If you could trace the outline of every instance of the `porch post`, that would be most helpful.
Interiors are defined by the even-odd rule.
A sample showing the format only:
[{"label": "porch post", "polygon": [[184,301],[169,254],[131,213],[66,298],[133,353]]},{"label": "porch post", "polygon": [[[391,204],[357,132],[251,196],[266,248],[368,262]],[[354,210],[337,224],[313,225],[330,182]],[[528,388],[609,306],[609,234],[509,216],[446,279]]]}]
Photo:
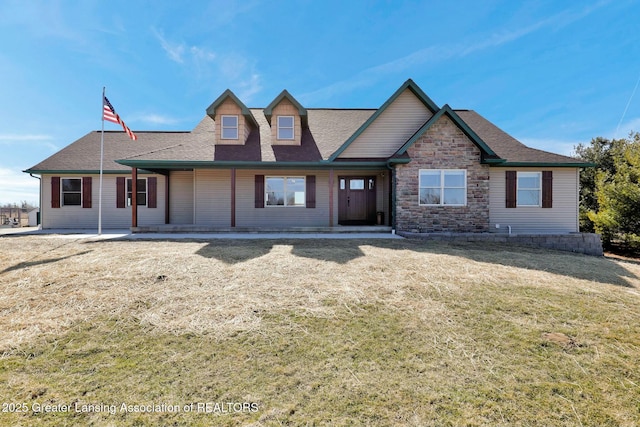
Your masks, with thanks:
[{"label": "porch post", "polygon": [[329,226],[333,228],[334,222],[334,217],[333,219],[334,209],[334,170],[330,168],[329,175]]},{"label": "porch post", "polygon": [[396,201],[397,193],[396,189],[397,183],[396,170],[395,166],[390,169],[391,179],[391,201],[390,224],[393,230],[397,230],[396,217],[396,213],[397,199]]},{"label": "porch post", "polygon": [[170,172],[167,172],[165,176],[165,224],[169,224],[170,222]]},{"label": "porch post", "polygon": [[230,172],[231,174],[231,227],[236,227],[236,169],[232,168]]},{"label": "porch post", "polygon": [[132,210],[132,227],[137,227],[137,168],[133,167],[132,170],[132,194],[131,198]]}]

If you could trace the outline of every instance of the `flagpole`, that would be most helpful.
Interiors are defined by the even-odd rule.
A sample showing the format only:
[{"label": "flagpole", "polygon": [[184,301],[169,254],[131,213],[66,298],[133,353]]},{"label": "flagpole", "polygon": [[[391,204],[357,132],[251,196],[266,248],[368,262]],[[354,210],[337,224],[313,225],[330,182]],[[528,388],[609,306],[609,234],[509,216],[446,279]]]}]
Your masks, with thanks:
[{"label": "flagpole", "polygon": [[98,224],[98,235],[102,235],[102,199],[103,177],[103,169],[104,147],[104,107],[105,91],[105,87],[103,87],[102,97],[101,104],[101,110],[102,124],[101,135],[100,158],[100,165],[99,188],[99,201]]}]

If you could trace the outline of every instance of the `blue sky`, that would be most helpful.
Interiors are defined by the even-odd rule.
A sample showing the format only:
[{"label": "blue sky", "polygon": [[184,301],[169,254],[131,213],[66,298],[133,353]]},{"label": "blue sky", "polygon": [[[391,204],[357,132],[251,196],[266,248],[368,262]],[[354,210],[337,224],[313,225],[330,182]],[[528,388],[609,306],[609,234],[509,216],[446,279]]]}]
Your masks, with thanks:
[{"label": "blue sky", "polygon": [[[502,0],[464,1],[246,1],[93,1],[1,1],[0,7],[0,203],[38,202],[38,181],[21,172],[101,125],[101,94],[103,85],[117,112],[133,130],[191,130],[214,99],[229,87],[250,107],[264,107],[285,88],[306,107],[377,108],[408,78],[412,78],[437,104],[475,110],[527,145],[568,155],[576,143],[588,143],[593,137],[625,137],[630,130],[640,131],[640,93],[634,93],[640,78],[639,2],[632,0],[600,1],[524,1]],[[106,122],[105,129],[118,130],[118,125]]]}]

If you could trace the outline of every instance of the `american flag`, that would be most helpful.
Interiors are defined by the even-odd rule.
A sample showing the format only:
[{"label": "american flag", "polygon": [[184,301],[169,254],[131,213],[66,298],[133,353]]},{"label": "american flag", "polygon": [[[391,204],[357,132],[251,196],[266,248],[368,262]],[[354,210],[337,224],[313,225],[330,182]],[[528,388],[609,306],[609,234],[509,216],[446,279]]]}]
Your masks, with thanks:
[{"label": "american flag", "polygon": [[103,105],[103,118],[108,121],[120,124],[129,137],[133,140],[137,140],[137,136],[130,130],[115,111],[112,105],[109,101],[105,95]]}]

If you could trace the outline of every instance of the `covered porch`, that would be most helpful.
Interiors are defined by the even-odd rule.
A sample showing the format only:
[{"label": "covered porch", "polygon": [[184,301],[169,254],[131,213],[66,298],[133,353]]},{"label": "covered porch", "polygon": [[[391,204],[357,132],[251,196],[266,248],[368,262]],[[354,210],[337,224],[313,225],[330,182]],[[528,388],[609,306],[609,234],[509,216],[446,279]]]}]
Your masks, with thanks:
[{"label": "covered porch", "polygon": [[[265,168],[263,163],[260,168],[212,167],[167,167],[162,169],[154,167],[132,168],[130,200],[128,204],[131,209],[131,231],[135,233],[172,233],[195,232],[220,233],[238,232],[341,233],[374,232],[390,233],[393,225],[392,192],[392,169],[378,163],[353,166],[302,168],[298,166]],[[164,210],[164,223],[150,222],[145,216],[147,211],[140,208],[138,183],[141,177],[149,173],[162,176],[157,180],[157,207]]]}]

